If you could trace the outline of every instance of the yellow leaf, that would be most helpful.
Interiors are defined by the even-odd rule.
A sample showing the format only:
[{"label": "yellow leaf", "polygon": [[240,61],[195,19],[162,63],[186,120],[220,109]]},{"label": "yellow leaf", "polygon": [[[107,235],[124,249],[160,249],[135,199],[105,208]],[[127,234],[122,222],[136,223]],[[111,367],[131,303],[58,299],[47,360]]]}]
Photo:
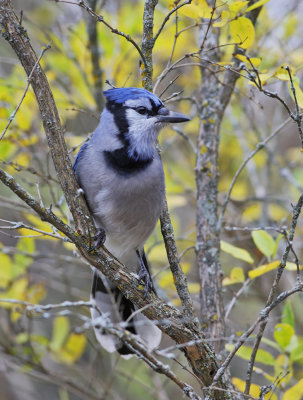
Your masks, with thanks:
[{"label": "yellow leaf", "polygon": [[281,220],[284,218],[286,218],[288,211],[283,207],[276,204],[271,204],[269,207],[269,215],[272,219],[273,220]]},{"label": "yellow leaf", "polygon": [[[272,354],[265,350],[261,349],[259,349],[256,355],[256,361],[264,364],[273,366],[275,363],[275,359]],[[241,346],[237,352],[236,355],[241,358],[247,360],[249,360],[251,356],[252,352],[252,348],[251,348],[247,346]],[[230,344],[226,344],[225,347],[227,351],[232,351],[234,347],[234,345]]]},{"label": "yellow leaf", "polygon": [[285,19],[284,25],[285,37],[287,39],[294,35],[297,30],[300,23],[300,19],[298,14],[294,13],[290,13]]},{"label": "yellow leaf", "polygon": [[[22,301],[26,301],[26,292],[28,285],[28,279],[25,277],[19,279],[14,281],[7,291],[1,292],[0,295],[0,299],[14,299]],[[21,313],[16,310],[22,309],[23,305],[16,305],[16,304],[0,302],[0,307],[2,307],[7,308],[12,310],[10,317],[12,321],[12,322],[16,322],[20,317]]]},{"label": "yellow leaf", "polygon": [[240,18],[230,22],[230,31],[234,42],[244,49],[247,49],[252,46],[255,36],[255,31],[254,27],[252,23],[249,19],[244,17],[240,17]]},{"label": "yellow leaf", "polygon": [[268,80],[272,77],[272,74],[268,72],[263,72],[265,73],[259,73],[259,77],[262,85],[266,85]]},{"label": "yellow leaf", "polygon": [[193,294],[199,293],[200,289],[200,284],[196,282],[189,282],[188,285],[189,292]]},{"label": "yellow leaf", "polygon": [[253,10],[263,5],[269,1],[270,0],[260,0],[258,1],[254,4],[246,9],[245,12],[248,12]]},{"label": "yellow leaf", "polygon": [[6,288],[12,277],[12,265],[10,257],[8,255],[1,253],[0,254],[0,288]]},{"label": "yellow leaf", "polygon": [[290,344],[291,339],[295,333],[294,328],[290,325],[286,323],[280,323],[275,325],[274,332],[274,338],[281,348],[285,350],[288,345]]},{"label": "yellow leaf", "polygon": [[234,267],[231,272],[230,275],[230,277],[227,277],[223,279],[223,285],[225,286],[244,282],[245,278],[243,270],[241,267]]},{"label": "yellow leaf", "polygon": [[192,3],[183,7],[179,10],[179,14],[195,19],[200,18],[211,18],[212,8],[207,4],[206,0],[193,0]]},{"label": "yellow leaf", "polygon": [[59,352],[63,346],[64,343],[67,337],[70,327],[69,319],[68,318],[63,316],[59,316],[54,320],[52,338],[50,343],[50,347],[53,352]]},{"label": "yellow leaf", "polygon": [[76,362],[82,355],[85,349],[86,343],[86,339],[85,335],[81,334],[71,333],[68,338],[68,339],[64,345],[60,352],[60,359],[67,364],[72,364]]},{"label": "yellow leaf", "polygon": [[38,303],[45,297],[46,293],[45,285],[43,283],[40,283],[32,285],[28,288],[26,295],[26,300],[31,303],[36,304]]},{"label": "yellow leaf", "polygon": [[296,384],[289,389],[285,391],[284,396],[283,394],[282,400],[292,400],[296,399],[298,400],[302,398],[303,394],[303,379],[300,379]]},{"label": "yellow leaf", "polygon": [[255,205],[248,206],[244,211],[242,214],[242,218],[243,217],[245,221],[251,222],[259,218],[261,210],[261,208],[260,204],[253,204]]},{"label": "yellow leaf", "polygon": [[288,72],[285,68],[286,65],[283,65],[279,67],[273,75],[273,77],[275,77],[280,80],[284,81],[288,81],[290,80]]},{"label": "yellow leaf", "polygon": [[148,257],[152,264],[160,264],[164,261],[162,260],[166,260],[166,251],[164,246],[160,244],[158,245],[153,246],[150,251]]},{"label": "yellow leaf", "polygon": [[234,57],[245,63],[250,64],[250,62],[253,64],[253,66],[257,68],[260,64],[261,63],[261,59],[259,58],[251,57],[249,62],[247,58],[244,55],[240,54],[235,54]]},{"label": "yellow leaf", "polygon": [[262,265],[248,272],[248,275],[250,279],[254,279],[268,272],[277,268],[280,264],[280,260],[279,260],[266,264]]},{"label": "yellow leaf", "polygon": [[221,27],[225,26],[229,19],[230,14],[229,13],[228,11],[224,10],[223,10],[221,14],[221,21],[217,22],[213,24],[213,27]]},{"label": "yellow leaf", "polygon": [[[28,166],[30,161],[30,157],[29,154],[24,153],[20,153],[17,157],[14,158],[14,163],[22,167],[26,167]],[[14,166],[12,166],[14,165],[8,166],[7,171],[10,174],[14,174],[16,170]]]},{"label": "yellow leaf", "polygon": [[[242,380],[238,378],[235,377],[231,379],[234,385],[239,391],[244,392],[245,388],[245,382]],[[260,386],[259,386],[255,384],[251,384],[250,391],[249,393],[252,397],[259,398],[261,389]],[[266,399],[277,400],[277,396],[275,394],[271,393],[267,393],[264,397],[264,399]]]},{"label": "yellow leaf", "polygon": [[254,261],[251,256],[246,250],[232,245],[226,242],[221,240],[220,244],[221,248],[222,251],[231,255],[235,258],[245,261],[251,264],[253,264]]},{"label": "yellow leaf", "polygon": [[67,242],[63,242],[63,246],[68,250],[70,251],[74,251],[75,249],[75,245],[73,243]]},{"label": "yellow leaf", "polygon": [[[28,286],[28,279],[25,277],[23,277],[19,279],[14,281],[8,290],[0,293],[0,298],[3,299],[15,299],[23,301],[25,300],[26,292],[26,290]],[[11,303],[5,303],[1,302],[0,305],[2,307],[9,308],[13,308],[17,306]]]},{"label": "yellow leaf", "polygon": [[[303,93],[300,87],[299,82],[294,81],[293,84],[295,89],[297,101],[300,108],[303,108]],[[293,94],[289,84],[289,90],[292,97],[293,99]]]},{"label": "yellow leaf", "polygon": [[52,233],[53,232],[51,227],[48,223],[44,222],[37,216],[33,214],[26,213],[25,216],[28,221],[36,228],[43,231],[50,233]]},{"label": "yellow leaf", "polygon": [[[287,262],[286,265],[285,269],[289,271],[297,271],[297,265],[295,263],[291,262]],[[303,267],[302,265],[299,265],[299,266],[300,271]]]},{"label": "yellow leaf", "polygon": [[248,1],[235,1],[229,6],[229,10],[233,18],[234,17],[235,17],[239,10],[240,10],[247,5]]}]

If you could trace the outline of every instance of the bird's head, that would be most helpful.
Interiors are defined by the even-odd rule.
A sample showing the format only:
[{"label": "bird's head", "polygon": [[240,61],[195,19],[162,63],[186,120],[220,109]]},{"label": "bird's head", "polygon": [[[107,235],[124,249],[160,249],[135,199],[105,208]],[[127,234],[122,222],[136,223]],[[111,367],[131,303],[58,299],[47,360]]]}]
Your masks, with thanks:
[{"label": "bird's head", "polygon": [[188,117],[182,114],[168,110],[157,96],[150,92],[144,89],[134,88],[115,88],[104,92],[107,102],[106,107],[106,111],[112,113],[117,129],[118,137],[124,147],[127,147],[129,156],[138,159],[142,159],[151,157],[154,151],[154,145],[161,128],[166,124],[171,123],[177,123],[189,121]]}]

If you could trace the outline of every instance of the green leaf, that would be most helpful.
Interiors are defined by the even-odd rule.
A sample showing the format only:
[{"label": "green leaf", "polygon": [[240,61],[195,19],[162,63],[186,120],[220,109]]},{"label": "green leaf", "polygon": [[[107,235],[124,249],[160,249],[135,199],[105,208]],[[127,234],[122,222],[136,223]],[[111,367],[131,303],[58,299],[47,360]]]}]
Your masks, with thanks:
[{"label": "green leaf", "polygon": [[280,347],[276,342],[265,337],[262,337],[262,343],[266,344],[266,345],[270,346],[275,349],[279,351],[280,353]]},{"label": "green leaf", "polygon": [[[274,374],[276,377],[279,376],[284,376],[283,381],[283,385],[285,386],[292,380],[293,372],[293,368],[292,363],[288,355],[284,354],[280,354],[276,359],[276,361],[274,367]],[[284,377],[286,370],[290,372],[285,376]]]},{"label": "green leaf", "polygon": [[291,351],[290,356],[291,361],[294,362],[298,361],[303,359],[303,343],[300,343],[296,348]]},{"label": "green leaf", "polygon": [[300,379],[296,384],[289,389],[285,391],[284,396],[283,394],[282,400],[298,400],[302,398],[303,392],[303,379]]},{"label": "green leaf", "polygon": [[54,320],[52,338],[50,343],[50,347],[52,351],[57,352],[62,348],[65,341],[69,332],[70,326],[69,319],[63,316],[59,316]]},{"label": "green leaf", "polygon": [[[258,349],[256,357],[256,361],[266,365],[271,365],[272,367],[275,363],[275,358],[267,351],[262,349]],[[243,346],[237,351],[236,355],[241,358],[246,360],[250,360],[251,354],[253,349],[247,346]],[[227,351],[232,351],[234,345],[228,344],[227,343],[225,347]]]},{"label": "green leaf", "polygon": [[290,325],[286,323],[280,323],[275,326],[274,331],[274,337],[276,341],[282,349],[286,349],[286,348],[290,343],[291,339],[295,332],[294,333],[294,328]]},{"label": "green leaf", "polygon": [[[32,262],[32,258],[23,254],[15,254],[14,258],[13,271],[13,276],[14,278],[24,273],[25,270],[30,266]],[[35,242],[34,238],[26,237],[22,237],[24,238],[20,238],[17,244],[17,248],[19,251],[31,254],[34,253],[35,249]]]},{"label": "green leaf", "polygon": [[270,261],[270,259],[274,252],[276,247],[276,244],[273,238],[265,231],[259,230],[261,231],[253,231],[252,233],[252,237],[254,242],[256,246],[262,254],[264,254]]},{"label": "green leaf", "polygon": [[295,319],[291,303],[290,301],[286,301],[282,312],[282,316],[281,321],[282,323],[287,324],[293,327],[295,327]]},{"label": "green leaf", "polygon": [[244,17],[240,17],[230,22],[230,31],[234,42],[238,44],[238,46],[244,49],[247,49],[252,46],[255,36],[255,31],[254,27],[252,23],[249,19]]},{"label": "green leaf", "polygon": [[221,240],[220,244],[221,248],[222,251],[231,255],[235,258],[245,261],[251,264],[255,263],[249,252],[244,249],[234,246],[226,242]]}]

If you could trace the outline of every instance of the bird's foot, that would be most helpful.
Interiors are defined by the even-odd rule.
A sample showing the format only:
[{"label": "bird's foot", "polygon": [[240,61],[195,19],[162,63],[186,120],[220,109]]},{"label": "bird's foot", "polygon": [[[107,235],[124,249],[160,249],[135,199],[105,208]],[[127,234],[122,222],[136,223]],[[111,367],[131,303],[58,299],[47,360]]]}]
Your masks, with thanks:
[{"label": "bird's foot", "polygon": [[106,237],[105,230],[102,228],[98,228],[100,229],[97,229],[95,234],[93,238],[94,240],[93,245],[90,249],[89,252],[93,252],[95,250],[99,248],[105,243]]},{"label": "bird's foot", "polygon": [[138,276],[139,280],[143,281],[145,284],[144,299],[145,299],[147,295],[149,290],[153,290],[153,283],[148,270],[147,269],[144,264],[140,266],[140,268]]}]

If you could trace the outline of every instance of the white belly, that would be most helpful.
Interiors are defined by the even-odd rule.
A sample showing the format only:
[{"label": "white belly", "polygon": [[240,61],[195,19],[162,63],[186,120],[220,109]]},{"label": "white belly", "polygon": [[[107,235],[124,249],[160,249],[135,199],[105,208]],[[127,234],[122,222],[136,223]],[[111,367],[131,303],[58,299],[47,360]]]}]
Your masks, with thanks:
[{"label": "white belly", "polygon": [[102,184],[102,190],[95,196],[94,203],[96,205],[93,210],[94,217],[97,226],[102,226],[105,230],[107,238],[105,245],[117,258],[121,258],[124,254],[142,247],[147,239],[152,233],[161,213],[164,197],[164,182],[162,170],[156,165],[152,170],[141,173],[141,176],[137,176],[126,178],[122,176],[109,179]]}]

